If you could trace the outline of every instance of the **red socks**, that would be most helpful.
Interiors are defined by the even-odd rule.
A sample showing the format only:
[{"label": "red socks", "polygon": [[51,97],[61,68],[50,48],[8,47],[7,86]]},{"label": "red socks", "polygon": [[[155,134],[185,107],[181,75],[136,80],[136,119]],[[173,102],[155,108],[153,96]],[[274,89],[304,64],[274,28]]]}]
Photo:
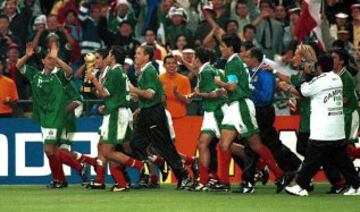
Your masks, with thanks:
[{"label": "red socks", "polygon": [[79,160],[79,162],[84,162],[88,164],[90,164],[90,165],[95,167],[96,165],[96,159],[85,155],[83,154],[82,154]]},{"label": "red socks", "polygon": [[150,181],[152,185],[158,185],[159,184],[158,180],[158,176],[156,175],[151,175],[150,177]]},{"label": "red socks", "polygon": [[256,168],[259,170],[263,170],[264,169],[266,165],[265,161],[261,158],[259,158],[258,163],[257,161]]},{"label": "red socks", "polygon": [[71,167],[72,168],[77,169],[75,170],[80,171],[82,167],[80,163],[80,162],[76,161],[78,160],[73,159],[73,157],[71,153],[65,150],[59,150],[59,153],[58,153],[60,161],[65,164]]},{"label": "red socks", "polygon": [[229,169],[231,157],[231,151],[229,150],[227,151],[220,151],[220,156],[219,161],[221,162],[221,166],[219,168],[219,177],[221,182],[225,184],[228,184],[229,182]]},{"label": "red socks", "polygon": [[264,145],[260,145],[262,146],[258,149],[257,153],[264,161],[268,166],[269,168],[274,174],[276,178],[281,177],[283,174],[282,170],[279,168],[272,154],[268,148]]},{"label": "red socks", "polygon": [[124,164],[125,166],[130,167],[131,167],[141,170],[144,168],[144,163],[141,161],[139,161],[133,158],[129,157],[129,158]]},{"label": "red socks", "polygon": [[52,176],[54,181],[63,182],[67,181],[65,179],[65,178],[61,162],[58,156],[59,155],[53,154],[49,156],[47,156],[49,161],[49,165],[51,170]]},{"label": "red socks", "polygon": [[209,176],[208,169],[209,168],[206,168],[199,160],[199,168],[200,182],[201,184],[206,185],[208,181]]},{"label": "red socks", "polygon": [[104,183],[105,179],[105,173],[104,164],[101,162],[103,161],[97,160],[97,163],[95,167],[97,168],[95,168],[96,174],[96,179],[95,179],[97,182]]},{"label": "red socks", "polygon": [[188,166],[193,164],[194,162],[194,158],[192,157],[186,156],[184,163],[184,165],[187,165]]},{"label": "red socks", "polygon": [[351,157],[355,159],[358,158],[360,158],[360,148],[355,147],[351,145],[348,145],[348,152]]},{"label": "red socks", "polygon": [[117,185],[119,185],[123,187],[127,187],[127,183],[123,172],[123,168],[120,164],[119,166],[110,166],[110,172],[113,178],[113,179]]}]

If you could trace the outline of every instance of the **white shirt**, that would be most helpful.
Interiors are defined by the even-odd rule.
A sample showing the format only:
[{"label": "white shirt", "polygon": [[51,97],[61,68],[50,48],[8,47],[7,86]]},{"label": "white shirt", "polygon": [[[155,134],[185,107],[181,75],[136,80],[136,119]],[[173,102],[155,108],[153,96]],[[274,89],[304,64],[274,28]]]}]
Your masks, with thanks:
[{"label": "white shirt", "polygon": [[314,140],[331,141],[345,139],[344,123],[343,106],[343,85],[340,77],[336,74],[332,72],[326,72],[328,73],[323,73],[309,82],[301,84],[301,91],[302,95],[311,98],[310,132],[310,139]]}]

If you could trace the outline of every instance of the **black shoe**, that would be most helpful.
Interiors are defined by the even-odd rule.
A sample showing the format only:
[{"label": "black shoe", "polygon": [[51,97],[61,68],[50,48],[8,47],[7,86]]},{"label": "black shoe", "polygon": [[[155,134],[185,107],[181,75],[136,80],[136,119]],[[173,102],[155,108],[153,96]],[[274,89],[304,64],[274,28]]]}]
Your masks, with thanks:
[{"label": "black shoe", "polygon": [[124,192],[129,191],[129,188],[127,187],[123,187],[119,185],[115,184],[115,186],[114,184],[110,190],[112,192]]},{"label": "black shoe", "polygon": [[347,186],[338,187],[334,185],[333,185],[327,193],[328,194],[340,194],[344,192],[346,190],[350,188]]},{"label": "black shoe", "polygon": [[230,190],[230,184],[226,183],[216,182],[218,183],[213,184],[211,188],[211,191],[216,192],[229,192]]},{"label": "black shoe", "polygon": [[103,183],[96,181],[90,181],[88,185],[86,185],[86,188],[89,189],[105,189],[106,187],[107,186]]},{"label": "black shoe", "polygon": [[145,174],[145,169],[142,169],[140,173],[140,178],[138,184],[139,187],[142,188],[147,188],[150,183],[149,182],[150,177],[149,176],[148,174]]},{"label": "black shoe", "polygon": [[266,165],[266,167],[264,169],[260,170],[256,170],[254,177],[254,182],[256,182],[261,181],[262,185],[266,185],[268,183],[269,177],[269,170]]},{"label": "black shoe", "polygon": [[164,163],[158,167],[161,173],[162,177],[162,181],[165,182],[169,174],[168,166],[166,161],[164,161]]},{"label": "black shoe", "polygon": [[88,165],[85,163],[81,163],[81,171],[80,169],[79,174],[83,182],[87,182],[88,180],[87,172],[88,168]]},{"label": "black shoe", "polygon": [[63,183],[55,181],[51,181],[46,187],[49,189],[60,189],[68,187],[68,183],[67,182],[63,182]]},{"label": "black shoe", "polygon": [[199,158],[195,157],[197,158],[194,158],[194,162],[190,165],[192,166],[190,167],[193,173],[193,176],[195,180],[198,179],[199,175],[199,167],[198,162],[199,164]]},{"label": "black shoe", "polygon": [[194,191],[210,191],[210,188],[208,186],[201,183],[197,181],[195,182],[194,182],[191,189],[189,190]]},{"label": "black shoe", "polygon": [[177,186],[177,190],[189,190],[193,187],[193,183],[191,178],[190,177],[186,177],[188,178],[185,178],[181,180],[179,180]]},{"label": "black shoe", "polygon": [[285,187],[291,183],[295,176],[295,172],[287,172],[289,173],[284,173],[283,176],[277,179],[276,178],[275,184],[277,188],[276,189],[276,193],[280,193]]},{"label": "black shoe", "polygon": [[231,191],[233,192],[231,193],[240,193],[244,194],[249,193],[253,193],[255,192],[255,188],[254,185],[249,182],[243,182],[242,184],[241,182],[239,189]]},{"label": "black shoe", "polygon": [[310,192],[314,191],[314,184],[311,182],[306,189],[309,193]]}]

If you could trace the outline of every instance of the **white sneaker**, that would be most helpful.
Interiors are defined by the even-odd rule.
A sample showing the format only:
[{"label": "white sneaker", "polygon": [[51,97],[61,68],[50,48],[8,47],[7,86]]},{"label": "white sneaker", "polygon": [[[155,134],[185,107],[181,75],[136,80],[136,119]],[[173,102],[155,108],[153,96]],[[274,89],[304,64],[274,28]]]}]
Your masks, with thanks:
[{"label": "white sneaker", "polygon": [[351,186],[344,194],[344,195],[349,196],[355,196],[360,195],[360,188],[358,188],[356,189]]},{"label": "white sneaker", "polygon": [[287,186],[285,189],[285,191],[289,194],[299,196],[308,196],[308,194],[307,190],[300,187],[300,186],[296,184],[297,185],[291,186]]}]

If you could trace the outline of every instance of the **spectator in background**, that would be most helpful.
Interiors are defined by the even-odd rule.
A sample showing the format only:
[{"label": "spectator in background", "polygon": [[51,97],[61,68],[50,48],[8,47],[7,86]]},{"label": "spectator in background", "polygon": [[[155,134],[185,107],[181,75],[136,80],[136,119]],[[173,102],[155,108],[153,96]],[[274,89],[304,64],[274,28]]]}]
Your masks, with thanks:
[{"label": "spectator in background", "polygon": [[28,82],[25,77],[21,74],[19,72],[16,67],[16,64],[18,60],[20,55],[19,48],[16,44],[13,44],[9,46],[7,53],[6,67],[4,69],[4,75],[5,75],[10,78],[15,82],[17,88],[17,92],[19,95],[20,99],[28,99],[29,95]]},{"label": "spectator in background", "polygon": [[7,48],[11,45],[15,43],[15,44],[20,45],[20,41],[18,37],[11,32],[9,28],[9,20],[8,16],[4,15],[0,15],[0,58],[1,56],[0,60],[3,61],[6,59]]},{"label": "spectator in background", "polygon": [[267,58],[272,59],[276,53],[282,52],[283,48],[282,42],[283,40],[283,28],[280,22],[276,20],[272,17],[273,11],[273,6],[270,0],[261,0],[260,5],[260,15],[251,23],[257,27],[256,39],[260,45],[261,50],[263,51]]},{"label": "spectator in background", "polygon": [[242,33],[244,26],[251,23],[249,14],[249,10],[246,1],[232,1],[231,8],[232,10],[230,18],[236,21],[240,30],[240,33]]},{"label": "spectator in background", "polygon": [[254,46],[258,47],[261,45],[259,44],[258,43],[256,39],[256,27],[251,24],[247,24],[249,25],[245,25],[243,29],[242,38],[242,42],[249,42],[253,44]]},{"label": "spectator in background", "polygon": [[178,8],[172,7],[174,8],[171,8],[168,15],[171,20],[171,25],[166,28],[165,30],[166,38],[166,42],[171,45],[169,46],[173,49],[177,48],[176,47],[176,38],[181,34],[185,35],[186,39],[188,42],[188,44],[192,45],[193,41],[193,36],[191,31],[186,27],[186,23],[188,18],[186,13],[184,9],[182,8]]},{"label": "spectator in background", "polygon": [[195,72],[193,68],[193,64],[195,55],[195,51],[189,46],[185,46],[182,52],[182,56],[181,57],[177,59],[180,64],[178,65],[177,70],[178,73],[185,76],[190,80],[192,90],[196,85],[197,81],[197,80]]},{"label": "spectator in background", "polygon": [[165,48],[158,44],[156,40],[156,36],[155,31],[151,29],[147,29],[145,32],[145,42],[140,45],[148,45],[153,47],[154,53],[154,59],[159,60],[164,60],[162,59],[166,56],[166,52],[167,53]]},{"label": "spectator in background", "polygon": [[175,56],[171,55],[167,55],[164,59],[163,65],[166,71],[159,76],[161,82],[164,88],[166,99],[167,109],[170,113],[173,119],[181,118],[187,116],[187,104],[191,103],[187,97],[191,92],[190,82],[187,77],[177,73],[177,62]]},{"label": "spectator in background", "polygon": [[[299,19],[301,11],[301,9],[299,8],[293,8],[288,10],[289,18],[289,25],[284,28],[284,32],[283,43],[285,49],[287,49],[293,40],[297,40],[295,32],[295,28]],[[282,52],[277,52],[280,53]]]},{"label": "spectator in background", "polygon": [[284,6],[285,5],[280,4],[278,5],[276,5],[275,8],[274,18],[281,23],[283,27],[287,26],[288,25],[287,14],[286,10]]},{"label": "spectator in background", "polygon": [[[102,6],[98,4],[83,3],[80,7],[80,12],[78,16],[79,19],[81,24],[82,35],[82,41],[80,42],[81,54],[83,55],[94,51],[103,47],[103,42],[97,32],[97,30],[98,22],[101,16],[101,12]],[[90,9],[90,14],[89,12]]]},{"label": "spectator in background", "polygon": [[77,14],[76,10],[71,9],[67,11],[66,11],[64,15],[65,17],[64,27],[66,31],[70,34],[73,39],[72,43],[70,43],[71,45],[71,51],[70,62],[73,64],[77,64],[79,63],[81,59],[81,55],[80,44],[82,37],[82,31],[79,20],[77,18]]},{"label": "spectator in background", "polygon": [[98,27],[97,31],[101,39],[105,42],[106,46],[109,46],[118,45],[123,47],[125,51],[126,55],[126,57],[133,59],[134,57],[136,48],[140,45],[140,42],[134,38],[134,33],[133,27],[129,21],[127,20],[121,22],[118,29],[117,33],[110,32],[107,28],[107,21],[105,17],[102,17],[99,21]]},{"label": "spectator in background", "polygon": [[360,37],[360,4],[353,4],[351,7],[351,15],[353,20],[352,24],[353,40],[353,45],[355,49],[358,49],[360,46],[359,47]]},{"label": "spectator in background", "polygon": [[330,29],[330,36],[333,38],[331,39],[337,40],[338,38],[338,33],[339,29],[347,26],[347,18],[349,17],[348,14],[342,13],[338,13],[335,15],[336,19],[335,18],[336,23],[331,25],[329,31]]},{"label": "spectator in background", "polygon": [[20,40],[22,42],[17,44],[25,44],[27,40],[28,33],[30,23],[32,16],[32,10],[30,6],[31,5],[25,4],[24,7],[21,12],[18,12],[17,7],[17,1],[15,0],[7,0],[5,6],[4,14],[9,18],[10,27],[9,25],[9,27],[11,32],[14,33]]},{"label": "spectator in background", "polygon": [[224,28],[226,24],[230,17],[230,4],[224,2],[226,1],[223,0],[212,0],[213,9],[216,15],[216,19],[217,19],[220,26]]},{"label": "spectator in background", "polygon": [[18,95],[15,83],[13,80],[3,75],[4,65],[1,61],[0,63],[0,113],[0,118],[8,117],[12,117],[13,115],[13,109],[15,108],[17,100],[18,100]]},{"label": "spectator in background", "polygon": [[116,33],[118,30],[119,25],[124,21],[126,20],[127,21],[132,25],[132,28],[135,28],[136,22],[137,22],[134,15],[131,11],[131,7],[130,3],[126,0],[116,0],[116,4],[114,14],[110,14],[110,16],[108,22],[108,29],[114,33]]}]

